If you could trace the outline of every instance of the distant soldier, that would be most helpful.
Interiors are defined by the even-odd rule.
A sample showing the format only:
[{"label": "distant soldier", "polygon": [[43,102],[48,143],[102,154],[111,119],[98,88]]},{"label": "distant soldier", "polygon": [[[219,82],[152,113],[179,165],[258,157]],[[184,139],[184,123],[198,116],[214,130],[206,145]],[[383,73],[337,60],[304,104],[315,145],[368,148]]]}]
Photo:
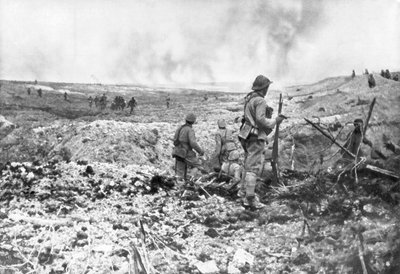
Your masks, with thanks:
[{"label": "distant soldier", "polygon": [[386,75],[384,70],[382,69],[380,74],[381,76],[386,78],[385,75]]},{"label": "distant soldier", "polygon": [[397,74],[396,73],[393,77],[394,82],[395,81],[399,81],[399,75]]},{"label": "distant soldier", "polygon": [[28,95],[32,94],[31,93],[31,88],[29,86],[27,90]]},{"label": "distant soldier", "polygon": [[175,133],[174,138],[174,149],[172,155],[176,160],[175,163],[175,171],[176,175],[186,180],[187,178],[187,172],[188,168],[194,168],[193,172],[196,173],[198,168],[202,165],[200,161],[197,157],[195,151],[200,155],[198,156],[203,156],[204,152],[202,148],[197,144],[195,133],[192,127],[196,120],[196,117],[193,113],[189,113],[185,119],[186,123],[178,128]]},{"label": "distant soldier", "polygon": [[132,114],[135,107],[136,107],[137,103],[134,97],[132,97],[130,101],[128,103],[128,107],[130,107],[130,114]]},{"label": "distant soldier", "polygon": [[99,107],[100,97],[99,96],[95,96],[94,103],[95,103],[95,107]]},{"label": "distant soldier", "polygon": [[376,83],[374,78],[372,74],[369,74],[368,77],[368,84],[370,88],[372,88],[376,86]]},{"label": "distant soldier", "polygon": [[350,77],[355,78],[356,74],[355,75],[355,70],[352,71],[352,76]]},{"label": "distant soldier", "polygon": [[368,69],[365,69],[365,75],[369,75]]},{"label": "distant soldier", "polygon": [[89,103],[89,107],[92,108],[93,101],[93,97],[91,95],[88,99]]},{"label": "distant soldier", "polygon": [[67,92],[64,92],[64,100],[67,101],[68,101],[67,96]]},{"label": "distant soldier", "polygon": [[107,102],[107,98],[105,94],[105,92],[100,99],[100,107],[102,110],[106,108]]},{"label": "distant soldier", "polygon": [[389,79],[393,78],[391,76],[391,74],[388,69],[386,69],[385,74],[385,78]]},{"label": "distant soldier", "polygon": [[166,99],[166,103],[167,109],[169,108],[170,104],[170,96],[168,95]]},{"label": "distant soldier", "polygon": [[38,96],[41,97],[42,97],[42,89],[40,88],[36,91],[38,92]]}]

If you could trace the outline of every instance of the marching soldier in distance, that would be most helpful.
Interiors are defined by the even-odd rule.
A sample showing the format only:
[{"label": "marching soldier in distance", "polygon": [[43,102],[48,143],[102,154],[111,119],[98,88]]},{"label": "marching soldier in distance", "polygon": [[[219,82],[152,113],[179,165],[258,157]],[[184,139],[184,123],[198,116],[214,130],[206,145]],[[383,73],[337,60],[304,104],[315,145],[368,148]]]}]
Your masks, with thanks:
[{"label": "marching soldier in distance", "polygon": [[42,90],[40,87],[37,91],[39,97],[42,97]]},{"label": "marching soldier in distance", "polygon": [[93,102],[93,98],[91,95],[88,99],[89,103],[89,107],[92,108]]},{"label": "marching soldier in distance", "polygon": [[32,94],[31,93],[31,88],[29,86],[27,90],[28,95]]},{"label": "marching soldier in distance", "polygon": [[368,84],[370,88],[372,88],[376,86],[376,83],[374,78],[372,74],[369,74],[368,77]]},{"label": "marching soldier in distance", "polygon": [[167,109],[169,109],[170,103],[170,97],[171,96],[167,95],[166,102]]},{"label": "marching soldier in distance", "polygon": [[130,114],[132,114],[135,107],[136,107],[137,103],[134,97],[132,97],[130,101],[128,103],[128,107],[130,107]]},{"label": "marching soldier in distance", "polygon": [[355,70],[352,71],[352,76],[350,77],[355,78],[356,74],[355,75]]}]

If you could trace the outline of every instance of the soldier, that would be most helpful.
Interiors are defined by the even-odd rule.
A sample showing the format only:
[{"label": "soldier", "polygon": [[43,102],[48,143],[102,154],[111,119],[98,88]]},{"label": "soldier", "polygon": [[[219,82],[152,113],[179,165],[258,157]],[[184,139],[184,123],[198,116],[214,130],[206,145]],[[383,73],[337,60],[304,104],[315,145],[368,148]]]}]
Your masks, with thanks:
[{"label": "soldier", "polygon": [[372,88],[376,86],[376,83],[374,78],[372,74],[369,74],[368,77],[368,84],[370,88]]},{"label": "soldier", "polygon": [[64,92],[64,100],[67,101],[68,101],[67,96],[67,92]]},{"label": "soldier", "polygon": [[27,90],[28,95],[32,94],[31,93],[31,88],[29,86]]},{"label": "soldier", "polygon": [[167,109],[169,109],[170,103],[170,96],[168,95],[166,99],[166,103]]},{"label": "soldier", "polygon": [[262,75],[258,75],[253,83],[252,90],[245,98],[244,117],[240,131],[239,138],[246,154],[244,166],[245,170],[244,186],[246,190],[246,195],[243,200],[244,206],[258,209],[264,206],[255,194],[255,190],[257,175],[261,169],[263,154],[268,134],[271,132],[276,123],[281,123],[284,118],[279,116],[275,119],[270,119],[266,118],[266,103],[264,99],[272,82],[266,77]]},{"label": "soldier", "polygon": [[106,108],[107,102],[107,98],[104,92],[102,96],[100,99],[99,104],[100,102],[100,107],[102,110]]},{"label": "soldier", "polygon": [[395,81],[399,81],[399,75],[397,74],[393,76],[393,80]]},{"label": "soldier", "polygon": [[175,165],[175,171],[176,175],[186,180],[187,178],[187,168],[193,168],[193,170],[196,174],[197,168],[201,167],[201,162],[196,156],[195,150],[200,156],[204,156],[204,152],[202,148],[197,144],[196,140],[195,133],[192,127],[196,120],[196,116],[192,113],[189,113],[185,119],[186,123],[178,128],[175,133],[174,138],[174,149],[172,155],[176,160]]},{"label": "soldier", "polygon": [[137,103],[134,97],[132,97],[130,101],[128,103],[128,107],[130,107],[130,114],[132,114],[135,107],[136,107]]},{"label": "soldier", "polygon": [[395,155],[400,155],[400,146],[392,142],[389,137],[384,134],[383,135],[382,140],[383,138],[384,147],[388,150],[392,151]]},{"label": "soldier", "polygon": [[38,96],[41,97],[42,97],[42,89],[40,88],[36,91],[38,92]]},{"label": "soldier", "polygon": [[350,77],[355,78],[356,74],[355,75],[355,70],[352,71],[352,76]]},{"label": "soldier", "polygon": [[385,74],[385,78],[390,79],[391,79],[391,74],[388,69],[386,69]]},{"label": "soldier", "polygon": [[[362,156],[363,156],[363,152],[360,148],[362,142],[372,147],[372,143],[364,136],[363,135],[363,120],[361,119],[355,119],[353,123],[354,126],[354,130],[348,135],[347,141],[344,146],[345,148],[357,157],[357,159]],[[345,161],[352,162],[354,161],[354,159],[344,151],[341,151],[342,156]]]},{"label": "soldier", "polygon": [[[242,169],[238,162],[239,158],[239,153],[235,144],[232,130],[226,128],[226,124],[225,120],[221,119],[217,123],[218,127],[218,131],[216,132],[215,137],[216,144],[214,156],[217,161],[216,167],[220,167],[220,171],[228,175],[233,177],[233,182],[238,184],[241,178]],[[217,168],[213,168],[218,172]]]},{"label": "soldier", "polygon": [[382,77],[386,77],[384,76],[386,75],[384,70],[382,69],[380,74]]},{"label": "soldier", "polygon": [[89,107],[92,108],[93,101],[93,97],[91,95],[88,99],[89,103]]},{"label": "soldier", "polygon": [[365,69],[365,75],[369,75],[368,69]]}]

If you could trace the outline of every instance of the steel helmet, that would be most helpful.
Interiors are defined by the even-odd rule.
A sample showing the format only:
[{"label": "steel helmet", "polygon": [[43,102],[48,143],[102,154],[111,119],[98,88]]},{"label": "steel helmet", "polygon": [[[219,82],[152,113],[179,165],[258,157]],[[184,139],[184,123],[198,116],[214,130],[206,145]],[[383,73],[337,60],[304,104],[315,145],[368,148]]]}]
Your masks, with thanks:
[{"label": "steel helmet", "polygon": [[256,77],[253,83],[252,90],[256,91],[261,90],[265,88],[271,84],[273,82],[266,77],[262,75],[260,75]]},{"label": "steel helmet", "polygon": [[226,128],[226,123],[224,119],[219,119],[217,123],[219,128]]},{"label": "steel helmet", "polygon": [[191,113],[188,113],[185,119],[188,123],[189,122],[194,123],[196,121],[196,117],[195,114]]}]

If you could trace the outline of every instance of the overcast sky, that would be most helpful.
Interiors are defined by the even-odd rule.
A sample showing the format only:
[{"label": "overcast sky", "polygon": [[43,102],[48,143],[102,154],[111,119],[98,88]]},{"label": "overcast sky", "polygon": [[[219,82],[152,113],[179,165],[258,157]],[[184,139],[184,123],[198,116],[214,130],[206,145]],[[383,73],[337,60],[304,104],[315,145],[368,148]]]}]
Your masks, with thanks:
[{"label": "overcast sky", "polygon": [[350,74],[353,68],[359,73],[366,68],[373,72],[383,69],[400,70],[400,0],[287,0],[283,1],[229,0],[35,0],[0,0],[0,79],[83,82],[155,84],[225,81],[250,82],[259,74],[264,74],[276,82],[287,83],[311,82],[329,76]]}]

